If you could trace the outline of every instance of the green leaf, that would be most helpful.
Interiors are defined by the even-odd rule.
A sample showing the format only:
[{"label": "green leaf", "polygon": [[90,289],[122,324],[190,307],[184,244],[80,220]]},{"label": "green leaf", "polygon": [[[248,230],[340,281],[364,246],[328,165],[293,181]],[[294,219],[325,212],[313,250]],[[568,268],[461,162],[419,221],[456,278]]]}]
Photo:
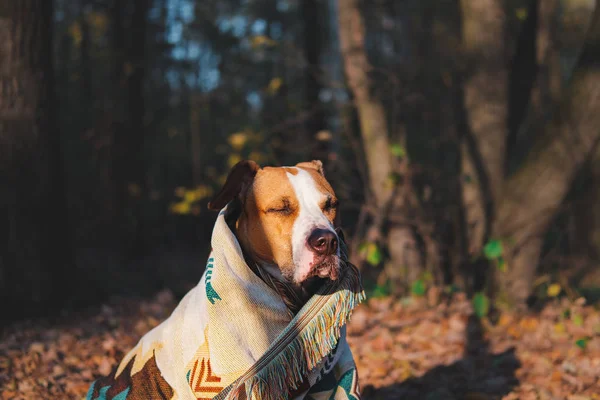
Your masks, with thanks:
[{"label": "green leaf", "polygon": [[386,284],[382,285],[377,285],[374,289],[371,297],[375,298],[386,297],[390,295],[391,293],[390,285],[389,284]]},{"label": "green leaf", "polygon": [[497,267],[500,272],[506,272],[507,268],[507,266],[505,261],[502,256],[498,258]]},{"label": "green leaf", "polygon": [[502,242],[499,240],[490,240],[484,247],[483,251],[485,256],[488,260],[492,260],[497,259],[503,254],[503,249]]},{"label": "green leaf", "polygon": [[382,260],[382,255],[381,251],[378,246],[374,243],[368,243],[366,247],[366,261],[373,266],[376,266],[380,264]]},{"label": "green leaf", "polygon": [[590,339],[589,337],[583,337],[585,338],[581,338],[575,341],[576,346],[582,349],[583,350],[586,348],[588,343]]},{"label": "green leaf", "polygon": [[400,144],[395,143],[390,146],[390,150],[393,156],[397,157],[398,158],[404,158],[406,155],[406,151],[404,147]]},{"label": "green leaf", "polygon": [[412,294],[416,296],[422,296],[426,293],[426,288],[424,280],[420,279],[419,279],[412,284],[411,289]]},{"label": "green leaf", "polygon": [[575,325],[580,327],[583,326],[584,322],[584,320],[582,316],[578,314],[578,315],[573,316],[572,320]]},{"label": "green leaf", "polygon": [[463,182],[466,183],[472,183],[473,181],[473,179],[471,175],[466,174],[464,175],[463,176]]},{"label": "green leaf", "polygon": [[489,301],[488,297],[484,294],[479,292],[474,295],[472,302],[475,314],[480,318],[486,317],[489,312]]}]

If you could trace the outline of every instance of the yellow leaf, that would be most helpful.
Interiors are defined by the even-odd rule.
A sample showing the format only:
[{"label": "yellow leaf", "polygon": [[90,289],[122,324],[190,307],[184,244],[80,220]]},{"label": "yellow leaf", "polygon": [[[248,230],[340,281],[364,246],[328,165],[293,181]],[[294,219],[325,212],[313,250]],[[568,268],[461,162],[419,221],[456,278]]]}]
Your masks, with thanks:
[{"label": "yellow leaf", "polygon": [[204,185],[199,185],[195,190],[196,196],[198,200],[211,196],[213,192],[212,188],[209,187]]},{"label": "yellow leaf", "polygon": [[560,285],[556,283],[549,285],[547,289],[547,295],[550,297],[555,297],[559,295],[562,289]]},{"label": "yellow leaf", "polygon": [[229,167],[232,167],[242,160],[241,156],[238,154],[231,154],[228,159],[228,163]]},{"label": "yellow leaf", "polygon": [[564,324],[559,322],[554,325],[554,331],[557,333],[561,334],[565,332],[566,330],[565,326]]},{"label": "yellow leaf", "polygon": [[199,199],[195,191],[186,191],[183,201],[188,203],[192,203]]},{"label": "yellow leaf", "polygon": [[190,213],[190,204],[186,202],[178,202],[180,203],[175,203],[171,205],[170,210],[172,213],[181,215]]},{"label": "yellow leaf", "polygon": [[271,95],[273,95],[277,93],[281,87],[283,83],[283,82],[282,78],[273,78],[269,83],[267,88],[267,92]]},{"label": "yellow leaf", "polygon": [[264,35],[258,35],[251,38],[250,42],[253,49],[264,46],[274,46],[277,42]]},{"label": "yellow leaf", "polygon": [[232,148],[236,150],[241,150],[246,143],[248,139],[248,135],[247,132],[237,132],[232,134],[228,136],[228,141]]}]

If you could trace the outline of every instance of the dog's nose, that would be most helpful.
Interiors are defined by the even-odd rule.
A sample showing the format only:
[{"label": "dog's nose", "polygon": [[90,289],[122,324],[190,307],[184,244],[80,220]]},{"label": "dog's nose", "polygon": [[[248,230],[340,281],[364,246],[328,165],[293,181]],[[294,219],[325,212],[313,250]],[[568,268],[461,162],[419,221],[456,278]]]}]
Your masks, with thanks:
[{"label": "dog's nose", "polygon": [[325,229],[315,229],[310,235],[308,239],[308,243],[311,249],[316,253],[320,255],[332,255],[336,253],[338,248],[338,242],[337,237],[335,233],[329,230]]}]

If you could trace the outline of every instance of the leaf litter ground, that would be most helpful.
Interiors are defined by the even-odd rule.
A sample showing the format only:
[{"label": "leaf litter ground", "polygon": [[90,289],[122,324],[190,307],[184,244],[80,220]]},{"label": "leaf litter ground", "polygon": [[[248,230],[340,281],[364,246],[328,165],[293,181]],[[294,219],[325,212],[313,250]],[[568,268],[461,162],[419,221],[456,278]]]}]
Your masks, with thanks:
[{"label": "leaf litter ground", "polygon": [[[473,317],[471,303],[460,293],[447,300],[435,288],[429,290],[426,297],[405,299],[379,298],[370,300],[356,310],[348,327],[348,339],[356,359],[364,399],[419,399],[434,400],[539,399],[600,400],[600,312],[597,307],[585,305],[583,301],[553,300],[539,312],[525,315],[501,314],[496,324]],[[170,292],[164,290],[151,299],[134,299],[116,298],[101,307],[66,315],[56,320],[38,320],[19,322],[5,328],[0,341],[0,399],[83,399],[91,382],[100,375],[107,374],[142,335],[168,316],[176,304]]]}]

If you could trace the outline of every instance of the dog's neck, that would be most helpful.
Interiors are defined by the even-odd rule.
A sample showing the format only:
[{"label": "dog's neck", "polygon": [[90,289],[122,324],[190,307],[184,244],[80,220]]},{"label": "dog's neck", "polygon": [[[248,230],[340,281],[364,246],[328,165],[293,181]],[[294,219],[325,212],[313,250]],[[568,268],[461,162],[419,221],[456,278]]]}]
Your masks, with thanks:
[{"label": "dog's neck", "polygon": [[292,314],[296,315],[312,295],[314,293],[311,287],[300,286],[289,283],[282,275],[277,265],[256,261],[251,258],[246,251],[243,251],[245,260],[247,264],[257,276],[263,280],[266,284],[278,293]]}]

